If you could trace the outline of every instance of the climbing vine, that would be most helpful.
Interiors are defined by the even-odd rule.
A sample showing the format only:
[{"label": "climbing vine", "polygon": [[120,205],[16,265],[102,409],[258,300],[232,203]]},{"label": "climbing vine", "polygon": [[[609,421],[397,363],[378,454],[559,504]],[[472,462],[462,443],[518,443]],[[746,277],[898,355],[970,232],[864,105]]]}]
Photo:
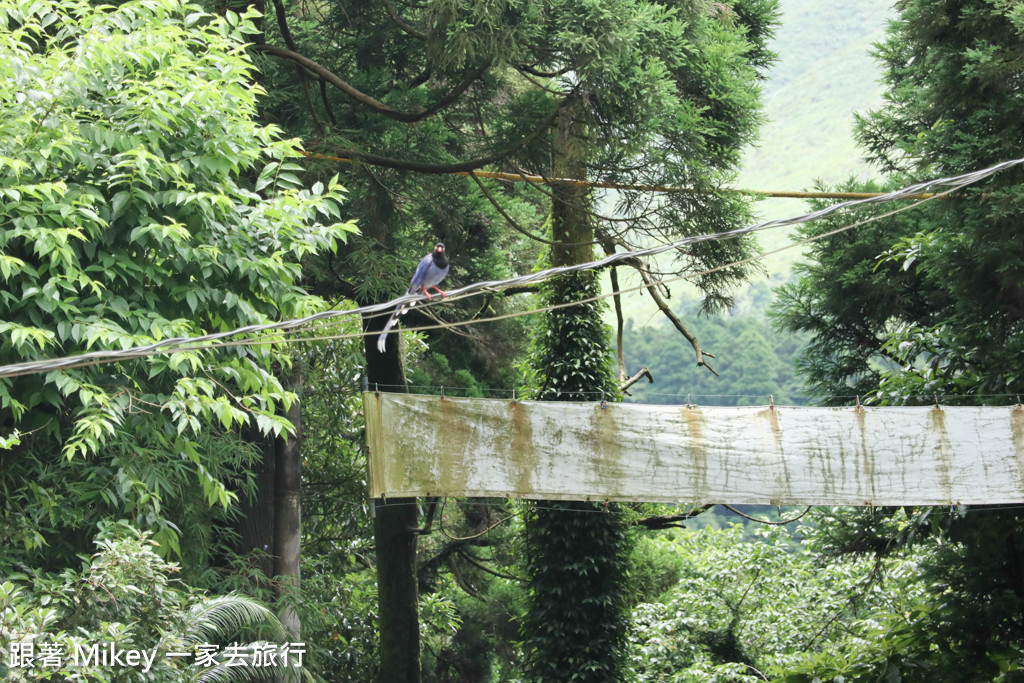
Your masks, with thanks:
[{"label": "climbing vine", "polygon": [[[629,619],[626,582],[632,535],[619,507],[602,503],[545,501],[531,507],[526,518],[526,568],[531,582],[523,628],[530,680],[549,682],[566,681],[610,682],[623,680]],[[535,331],[530,361],[537,397],[546,400],[613,400],[618,398],[609,334],[602,321],[600,303],[592,302],[547,313]],[[576,273],[560,278],[547,287],[542,296],[547,303],[578,301],[596,295],[599,286],[593,273]]]}]

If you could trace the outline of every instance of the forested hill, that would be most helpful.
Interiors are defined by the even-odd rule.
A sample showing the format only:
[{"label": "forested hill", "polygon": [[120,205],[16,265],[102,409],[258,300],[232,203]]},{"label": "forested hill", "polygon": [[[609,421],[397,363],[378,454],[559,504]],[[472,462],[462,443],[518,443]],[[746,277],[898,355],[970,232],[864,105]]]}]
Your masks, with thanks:
[{"label": "forested hill", "polygon": [[[882,39],[892,9],[890,0],[865,0],[853,4],[839,0],[781,0],[782,18],[771,46],[779,58],[763,88],[767,122],[760,134],[760,146],[748,153],[737,187],[762,190],[811,190],[818,180],[832,185],[853,176],[868,177],[874,173],[863,161],[852,137],[854,114],[878,106],[882,100],[879,66],[871,55],[872,45]],[[773,286],[787,280],[800,251],[791,250],[766,260],[767,276],[737,293],[737,305],[731,313],[708,318],[695,316],[696,298],[682,286],[672,286],[674,308],[710,352],[718,354],[717,377],[694,364],[694,353],[678,332],[668,326],[648,297],[631,296],[624,311],[629,324],[624,338],[628,371],[649,365],[656,379],[655,385],[637,385],[631,400],[650,403],[677,403],[691,399],[706,405],[765,404],[770,393],[778,403],[801,403],[805,395],[794,375],[793,363],[803,341],[773,332],[764,316]],[[757,205],[761,220],[798,215],[809,210],[805,201],[769,199]],[[774,249],[791,241],[786,230],[773,230],[761,235],[763,249]]]},{"label": "forested hill", "polygon": [[782,16],[772,47],[779,57],[764,88],[764,103],[769,120],[761,132],[761,146],[748,154],[740,179],[741,186],[757,189],[784,190],[807,189],[818,178],[830,183],[843,180],[852,175],[862,176],[872,173],[861,160],[852,138],[853,114],[878,105],[883,98],[878,66],[870,54],[873,44],[882,38],[891,9],[891,0],[864,0],[854,3],[837,0],[781,0]]}]

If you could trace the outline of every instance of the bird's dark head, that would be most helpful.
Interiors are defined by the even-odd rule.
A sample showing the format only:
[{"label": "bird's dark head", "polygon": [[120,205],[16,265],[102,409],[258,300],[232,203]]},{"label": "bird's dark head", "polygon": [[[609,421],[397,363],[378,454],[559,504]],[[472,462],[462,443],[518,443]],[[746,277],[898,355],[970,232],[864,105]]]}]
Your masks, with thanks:
[{"label": "bird's dark head", "polygon": [[434,252],[437,254],[442,255],[440,254],[445,254],[445,245],[442,243],[438,243],[435,247]]}]

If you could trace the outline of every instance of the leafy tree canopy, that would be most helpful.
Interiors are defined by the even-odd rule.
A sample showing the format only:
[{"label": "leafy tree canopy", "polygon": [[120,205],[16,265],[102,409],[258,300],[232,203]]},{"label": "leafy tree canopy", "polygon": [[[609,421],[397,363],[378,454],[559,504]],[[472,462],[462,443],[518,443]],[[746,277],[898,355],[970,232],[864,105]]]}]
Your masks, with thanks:
[{"label": "leafy tree canopy", "polygon": [[[179,0],[140,0],[104,8],[74,0],[0,1],[0,259],[0,364],[147,344],[172,337],[191,336],[306,314],[320,304],[298,287],[302,255],[335,249],[354,225],[339,221],[340,188],[334,181],[305,190],[295,174],[298,143],[254,122],[259,89],[243,43],[254,31],[252,15],[215,17]],[[290,428],[280,411],[292,400],[273,372],[287,357],[267,346],[238,346],[210,352],[182,351],[130,361],[0,379],[0,485],[4,502],[0,524],[1,544],[31,552],[45,550],[53,560],[80,549],[84,532],[108,515],[130,515],[140,526],[153,530],[162,553],[179,552],[178,536],[189,505],[191,520],[210,504],[227,507],[236,495],[225,484],[249,457],[237,434],[242,427],[273,435]]]},{"label": "leafy tree canopy", "polygon": [[[501,236],[506,214],[540,238],[550,191],[528,185],[515,189],[485,180],[486,194],[469,178],[431,177],[445,171],[469,171],[486,166],[551,175],[552,124],[558,111],[581,97],[590,111],[587,176],[609,181],[717,187],[732,177],[744,146],[752,142],[758,122],[758,78],[772,56],[765,46],[778,10],[775,0],[652,3],[635,0],[558,0],[541,8],[449,0],[421,4],[332,2],[327,18],[310,17],[282,1],[275,4],[277,26],[268,26],[264,53],[287,60],[266,66],[272,83],[269,116],[314,139],[316,150],[364,162],[340,167],[377,245],[359,249],[359,257],[335,259],[330,272],[340,278],[341,291],[365,301],[390,295],[406,283],[406,269],[396,267],[395,251],[411,261],[438,238],[454,257],[451,278],[479,279],[478,257],[502,249],[503,259],[483,258],[482,265],[519,269],[533,265],[530,238]],[[616,199],[632,222],[607,222],[605,232],[632,245],[678,235],[727,229],[748,218],[744,200],[711,194],[675,194],[652,201],[649,193],[624,193]],[[696,246],[679,258],[678,269],[721,264],[748,253],[751,243],[742,240]],[[742,267],[707,275],[698,282],[712,306],[722,302],[722,287],[743,275]],[[296,81],[294,63],[303,67]]]}]

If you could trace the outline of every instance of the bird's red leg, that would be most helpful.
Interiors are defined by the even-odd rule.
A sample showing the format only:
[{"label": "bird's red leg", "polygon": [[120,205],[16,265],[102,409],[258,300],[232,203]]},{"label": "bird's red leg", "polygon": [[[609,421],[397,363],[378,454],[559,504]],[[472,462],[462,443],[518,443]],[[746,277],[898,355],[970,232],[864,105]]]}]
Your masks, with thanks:
[{"label": "bird's red leg", "polygon": [[444,297],[446,296],[446,292],[436,287],[431,288],[438,292]]},{"label": "bird's red leg", "polygon": [[427,296],[428,300],[431,300],[432,298],[426,287],[421,287],[423,293]]}]

